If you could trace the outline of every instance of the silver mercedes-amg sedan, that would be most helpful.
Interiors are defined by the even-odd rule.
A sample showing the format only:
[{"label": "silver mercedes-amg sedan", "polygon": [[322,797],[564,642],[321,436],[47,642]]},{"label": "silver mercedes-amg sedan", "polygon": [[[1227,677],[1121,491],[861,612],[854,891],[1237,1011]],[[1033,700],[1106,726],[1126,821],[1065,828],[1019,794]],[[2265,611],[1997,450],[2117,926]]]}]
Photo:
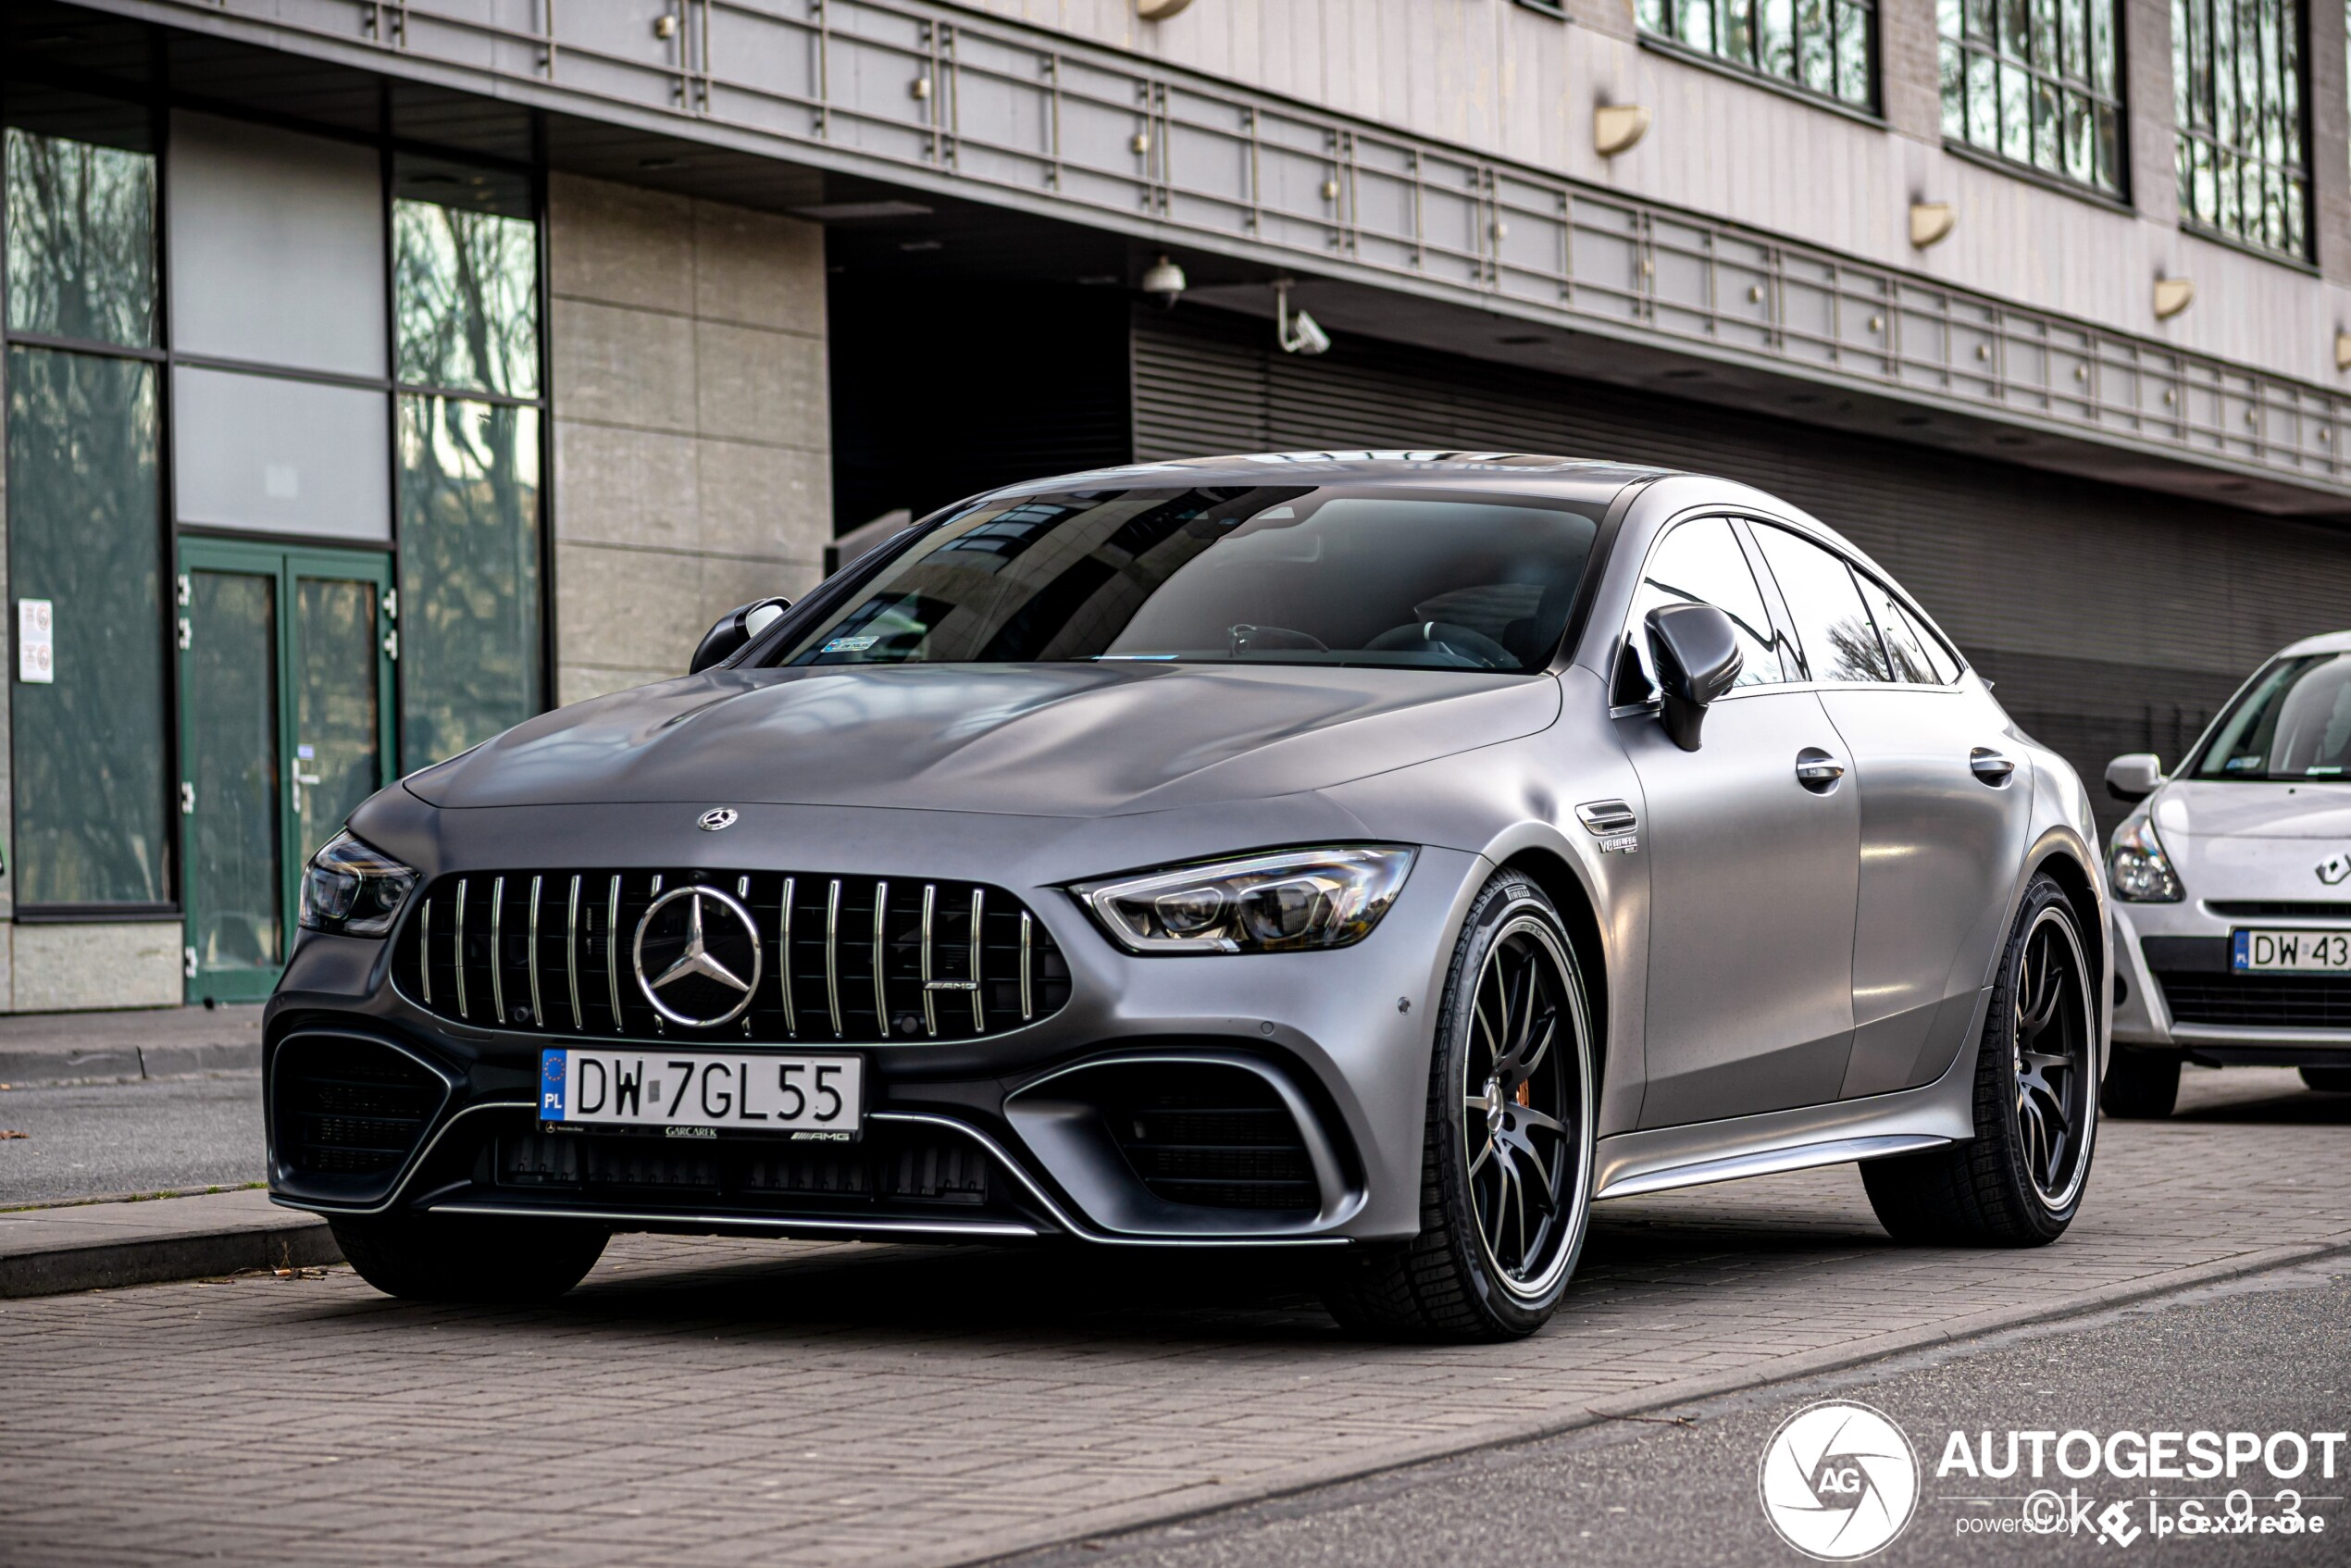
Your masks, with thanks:
[{"label": "silver mercedes-amg sedan", "polygon": [[2118,1116],[2162,1117],[2174,1109],[2182,1065],[2295,1065],[2312,1089],[2351,1093],[2351,632],[2339,632],[2297,641],[2273,656],[2245,683],[2169,778],[2151,753],[2116,757],[2107,771],[2108,790],[2138,804],[2117,830],[2110,848],[2118,976],[2114,1057],[2105,1083],[2105,1108]]},{"label": "silver mercedes-amg sedan", "polygon": [[568,1289],[616,1231],[1312,1251],[1340,1321],[1373,1332],[1483,1338],[1532,1332],[1562,1298],[1595,1200],[1851,1161],[1897,1238],[1987,1245],[2045,1244],[2078,1213],[2090,1166],[2110,985],[2104,873],[2080,780],[2014,726],[1917,603],[1835,532],[1769,495],[1720,479],[1503,454],[1337,452],[1143,465],[1014,486],[946,509],[846,567],[796,605],[748,604],[713,628],[687,677],[550,713],[375,796],[307,868],[301,940],[267,1015],[267,1111],[277,1201],[326,1214],[356,1269],[399,1296],[529,1298]]}]

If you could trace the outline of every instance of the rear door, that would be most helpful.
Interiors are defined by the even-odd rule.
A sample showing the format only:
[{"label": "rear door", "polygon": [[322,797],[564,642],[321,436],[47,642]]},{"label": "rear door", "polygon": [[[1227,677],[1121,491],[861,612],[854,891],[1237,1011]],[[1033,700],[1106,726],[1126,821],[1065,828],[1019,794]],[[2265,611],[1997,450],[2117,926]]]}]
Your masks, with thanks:
[{"label": "rear door", "polygon": [[1851,1034],[1851,964],[1860,817],[1853,792],[1835,782],[1822,790],[1798,781],[1799,762],[1842,759],[1842,742],[1773,625],[1732,523],[1719,516],[1678,522],[1646,562],[1621,653],[1653,676],[1641,627],[1648,610],[1669,604],[1708,603],[1724,610],[1739,628],[1745,659],[1740,685],[1708,710],[1699,751],[1685,753],[1667,737],[1653,709],[1628,703],[1614,719],[1643,789],[1641,843],[1649,862],[1651,908],[1644,1126],[1679,1125],[1835,1101],[1844,1080]]},{"label": "rear door", "polygon": [[1973,680],[1963,680],[1957,658],[1886,585],[1818,541],[1760,521],[1753,533],[1789,612],[1821,701],[1852,757],[1860,816],[1860,882],[1853,948],[1854,1045],[1842,1092],[1848,1099],[1930,1083],[1947,1068],[1968,1034],[2029,830],[2031,781],[1999,709]]}]

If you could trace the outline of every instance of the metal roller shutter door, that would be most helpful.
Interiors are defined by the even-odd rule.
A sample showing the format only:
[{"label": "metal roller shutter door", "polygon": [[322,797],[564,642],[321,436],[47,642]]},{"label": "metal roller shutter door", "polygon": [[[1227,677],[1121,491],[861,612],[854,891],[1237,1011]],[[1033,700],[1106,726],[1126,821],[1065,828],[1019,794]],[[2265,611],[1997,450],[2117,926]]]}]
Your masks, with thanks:
[{"label": "metal roller shutter door", "polygon": [[2020,723],[2082,769],[2105,828],[2122,815],[2098,780],[2110,755],[2145,748],[2174,762],[2245,675],[2276,648],[2300,636],[2351,625],[2351,534],[2206,504],[1410,348],[1351,341],[1313,360],[1280,355],[1266,323],[1200,309],[1135,317],[1132,363],[1136,456],[1146,459],[1257,450],[1417,447],[1509,450],[1649,462],[1734,477],[1784,497],[1839,529],[1889,568],[1958,641]]}]

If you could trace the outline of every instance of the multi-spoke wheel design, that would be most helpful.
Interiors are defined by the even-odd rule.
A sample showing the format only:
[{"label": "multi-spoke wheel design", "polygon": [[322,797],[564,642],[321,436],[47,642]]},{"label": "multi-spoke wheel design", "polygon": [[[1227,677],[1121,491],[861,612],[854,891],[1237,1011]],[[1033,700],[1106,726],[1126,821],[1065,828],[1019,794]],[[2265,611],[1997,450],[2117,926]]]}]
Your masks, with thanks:
[{"label": "multi-spoke wheel design", "polygon": [[1473,992],[1470,1040],[1462,1056],[1464,1153],[1477,1229],[1487,1258],[1504,1288],[1524,1297],[1543,1294],[1564,1254],[1561,1244],[1579,1207],[1581,1094],[1581,1038],[1557,1052],[1561,1033],[1581,1029],[1564,951],[1544,920],[1523,915],[1503,927],[1489,947]]},{"label": "multi-spoke wheel design", "polygon": [[1574,1271],[1586,1232],[1595,1157],[1596,1051],[1582,971],[1556,909],[1540,888],[1514,870],[1494,874],[1474,898],[1457,943],[1433,1032],[1420,1195],[1420,1233],[1408,1245],[1354,1250],[1335,1260],[1325,1296],[1335,1314],[1349,1326],[1422,1338],[1496,1340],[1533,1333],[1555,1309]]},{"label": "multi-spoke wheel design", "polygon": [[2095,1027],[2088,1002],[2086,967],[2070,919],[2055,908],[2044,908],[2026,932],[2013,1002],[2012,1058],[2020,1155],[2039,1199],[2050,1210],[2061,1210],[2073,1200],[2084,1173],[2085,1126],[2091,1109],[2090,1046]]},{"label": "multi-spoke wheel design", "polygon": [[2043,873],[2030,882],[2001,956],[1972,1076],[1973,1137],[1923,1151],[1867,1162],[1861,1167],[1865,1187],[1882,1224],[1899,1239],[1944,1245],[2032,1246],[2052,1242],[2069,1227],[2083,1201],[2096,1128],[2095,1099],[2099,1067],[2098,975],[2090,968],[2073,905],[2060,883]]}]

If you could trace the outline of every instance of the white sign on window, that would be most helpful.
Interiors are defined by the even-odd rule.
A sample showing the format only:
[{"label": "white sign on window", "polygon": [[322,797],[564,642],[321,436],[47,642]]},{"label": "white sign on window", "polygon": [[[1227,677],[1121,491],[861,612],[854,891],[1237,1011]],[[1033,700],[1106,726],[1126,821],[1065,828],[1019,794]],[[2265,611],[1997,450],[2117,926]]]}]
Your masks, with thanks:
[{"label": "white sign on window", "polygon": [[19,599],[18,606],[19,650],[18,666],[19,679],[31,683],[54,683],[54,653],[53,604],[49,599]]}]

